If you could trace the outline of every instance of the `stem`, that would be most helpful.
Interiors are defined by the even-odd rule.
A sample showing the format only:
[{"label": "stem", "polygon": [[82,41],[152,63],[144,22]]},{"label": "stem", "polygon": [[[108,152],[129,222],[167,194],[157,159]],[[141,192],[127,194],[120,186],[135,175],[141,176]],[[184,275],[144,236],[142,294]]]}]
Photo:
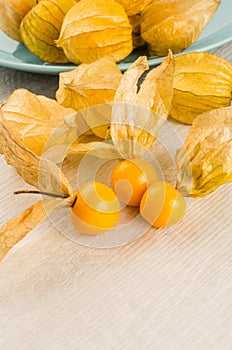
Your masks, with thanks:
[{"label": "stem", "polygon": [[175,189],[178,190],[178,181],[176,179]]},{"label": "stem", "polygon": [[69,195],[64,195],[48,192],[44,191],[32,190],[17,190],[19,191],[15,191],[14,194],[39,194],[48,196],[58,198],[65,199],[69,197]]},{"label": "stem", "polygon": [[77,200],[77,195],[75,195],[73,202],[71,205],[71,208],[73,208]]}]

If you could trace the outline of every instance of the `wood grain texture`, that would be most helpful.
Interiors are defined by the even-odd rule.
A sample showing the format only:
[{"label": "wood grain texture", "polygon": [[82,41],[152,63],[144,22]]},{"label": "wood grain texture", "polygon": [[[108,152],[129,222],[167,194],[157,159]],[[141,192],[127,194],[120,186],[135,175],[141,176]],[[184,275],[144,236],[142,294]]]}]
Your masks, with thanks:
[{"label": "wood grain texture", "polygon": [[[227,184],[208,196],[203,198],[187,201],[187,214],[180,224],[165,230],[151,230],[130,244],[112,249],[99,249],[83,246],[72,241],[60,232],[51,220],[44,221],[34,229],[10,251],[0,267],[0,348],[6,350],[42,350],[99,350],[104,349],[111,350],[186,350],[231,350],[232,342],[232,184]],[[29,187],[0,156],[1,191],[0,204],[0,226],[33,204],[38,198],[33,197],[13,196],[13,191]],[[56,88],[56,79],[0,68],[0,95],[4,100],[16,86],[30,88],[35,92],[53,96]],[[232,43],[215,51],[232,62]],[[188,128],[173,122],[172,126],[183,139]]]}]

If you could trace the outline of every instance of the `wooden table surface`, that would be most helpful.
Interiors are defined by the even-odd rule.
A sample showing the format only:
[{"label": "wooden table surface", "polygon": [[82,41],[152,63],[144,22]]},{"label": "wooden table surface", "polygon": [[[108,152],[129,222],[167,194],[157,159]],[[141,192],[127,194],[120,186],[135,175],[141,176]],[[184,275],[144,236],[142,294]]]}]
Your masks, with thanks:
[{"label": "wooden table surface", "polygon": [[[91,350],[95,349],[138,350],[150,349],[161,350],[232,350],[232,184],[228,184],[206,197],[189,201],[187,213],[182,222],[176,226],[166,230],[152,230],[130,244],[112,249],[99,249],[78,244],[60,233],[50,220],[46,220],[34,229],[11,250],[0,266],[0,349],[5,350]],[[34,197],[14,196],[12,192],[25,187],[25,183],[11,166],[5,163],[3,156],[0,156],[0,226],[23,211],[34,201]],[[58,85],[58,77],[34,74],[4,68],[0,68],[0,101],[4,101],[15,89],[23,87],[37,94],[41,94],[54,98]],[[232,42],[213,52],[232,62]]]}]

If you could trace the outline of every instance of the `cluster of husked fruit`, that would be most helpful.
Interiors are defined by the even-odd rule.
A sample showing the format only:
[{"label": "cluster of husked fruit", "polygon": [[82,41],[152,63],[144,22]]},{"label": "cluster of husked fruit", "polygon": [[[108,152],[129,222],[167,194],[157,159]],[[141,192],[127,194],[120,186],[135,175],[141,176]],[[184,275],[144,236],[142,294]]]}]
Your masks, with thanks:
[{"label": "cluster of husked fruit", "polygon": [[218,0],[199,0],[195,1],[187,0],[182,1],[174,0],[138,0],[134,1],[122,0],[9,0],[2,0],[0,11],[0,28],[9,36],[16,40],[21,41],[27,46],[30,51],[44,61],[52,63],[63,63],[72,62],[76,64],[83,63],[89,63],[106,56],[110,56],[117,62],[123,59],[131,53],[134,48],[148,44],[149,55],[166,56],[170,48],[174,54],[180,52],[197,40],[205,26],[210,20],[220,4]]}]

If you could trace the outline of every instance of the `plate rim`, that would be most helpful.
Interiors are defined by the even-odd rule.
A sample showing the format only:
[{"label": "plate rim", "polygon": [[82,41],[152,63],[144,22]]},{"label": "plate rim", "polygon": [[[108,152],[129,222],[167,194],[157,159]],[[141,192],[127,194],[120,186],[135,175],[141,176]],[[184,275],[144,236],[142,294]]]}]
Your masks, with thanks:
[{"label": "plate rim", "polygon": [[[57,75],[63,72],[71,71],[78,66],[74,64],[66,65],[55,64],[51,64],[44,62],[44,64],[28,63],[21,61],[16,62],[9,59],[13,54],[3,50],[1,47],[0,52],[0,66],[3,67],[32,73]],[[174,57],[185,54],[191,52],[197,51],[199,52],[212,50],[232,41],[232,22],[221,29],[211,34],[204,38],[199,39],[186,49],[178,54],[174,54]],[[164,60],[166,56],[160,57],[148,57],[148,63],[149,67],[154,67],[158,65]],[[124,62],[122,61],[117,63],[118,67],[122,72],[128,69],[132,62]],[[7,57],[5,59],[1,57],[1,53]],[[9,41],[16,41],[8,37]],[[0,30],[0,35],[5,33]],[[29,54],[33,55],[33,54],[28,51]],[[20,44],[24,46],[21,42]]]}]

